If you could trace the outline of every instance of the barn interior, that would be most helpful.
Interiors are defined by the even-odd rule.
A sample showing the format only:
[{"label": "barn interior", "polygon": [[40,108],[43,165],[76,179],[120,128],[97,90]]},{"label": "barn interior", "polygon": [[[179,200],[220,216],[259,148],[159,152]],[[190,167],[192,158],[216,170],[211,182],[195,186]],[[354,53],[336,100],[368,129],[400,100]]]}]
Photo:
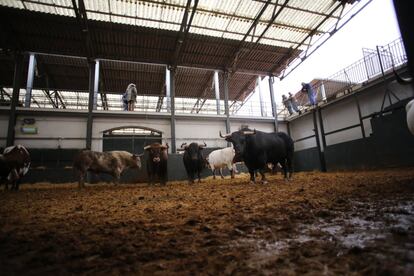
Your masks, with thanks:
[{"label": "barn interior", "polygon": [[[401,38],[364,53],[364,57],[326,79],[311,82],[318,94],[318,107],[310,108],[302,93],[296,93],[303,113],[289,117],[287,110],[274,99],[281,96],[273,80],[285,78],[372,1],[338,0],[245,0],[233,1],[179,0],[175,1],[139,0],[94,1],[90,0],[0,1],[0,147],[22,144],[28,148],[32,159],[31,170],[22,180],[22,190],[18,193],[0,193],[3,204],[0,208],[1,269],[9,274],[24,273],[154,274],[219,273],[229,274],[342,273],[370,274],[410,272],[413,252],[412,206],[414,140],[406,125],[404,107],[414,96],[413,86],[398,82],[393,72],[408,77],[407,55]],[[247,187],[248,177],[242,173],[233,180],[212,181],[208,170],[203,171],[204,182],[194,187],[179,182],[188,179],[182,161],[181,143],[207,143],[204,155],[228,145],[218,134],[236,132],[242,125],[267,132],[284,131],[295,141],[295,172],[298,176],[290,184],[283,184],[280,176],[269,176],[275,186]],[[102,182],[112,182],[111,176],[90,176],[91,187],[85,191],[77,191],[72,166],[74,156],[82,147],[98,151],[121,150],[142,154],[144,147],[152,142],[169,143],[168,177],[171,183],[164,187],[149,187],[144,184],[148,179],[145,169],[125,171],[120,188]],[[135,111],[123,111],[121,97],[129,83],[136,83],[138,95]],[[269,93],[271,101],[249,102],[255,92]],[[369,265],[359,261],[362,255],[373,262]],[[358,178],[348,171],[355,170],[362,172]],[[390,256],[389,261],[381,263],[381,256]],[[384,236],[379,234],[381,226],[386,229]],[[370,209],[361,217],[355,214]],[[246,168],[239,164],[239,171],[245,172]],[[381,203],[384,207],[372,212]],[[67,253],[58,253],[61,246]],[[387,193],[381,201],[381,193]]]}]

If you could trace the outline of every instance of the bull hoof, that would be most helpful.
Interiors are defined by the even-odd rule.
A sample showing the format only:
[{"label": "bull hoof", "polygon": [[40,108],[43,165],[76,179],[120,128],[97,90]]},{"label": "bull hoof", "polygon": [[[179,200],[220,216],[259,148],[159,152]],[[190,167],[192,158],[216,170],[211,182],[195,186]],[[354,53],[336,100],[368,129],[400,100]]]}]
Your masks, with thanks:
[{"label": "bull hoof", "polygon": [[249,184],[255,184],[255,181],[250,181]]},{"label": "bull hoof", "polygon": [[263,183],[261,184],[266,184],[270,183],[266,180],[261,182]]}]

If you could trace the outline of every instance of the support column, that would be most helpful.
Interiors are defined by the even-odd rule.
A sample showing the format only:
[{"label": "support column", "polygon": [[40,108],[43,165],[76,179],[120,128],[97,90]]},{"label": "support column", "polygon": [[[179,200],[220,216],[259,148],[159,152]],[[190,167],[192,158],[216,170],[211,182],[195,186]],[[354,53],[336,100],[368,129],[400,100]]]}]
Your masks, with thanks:
[{"label": "support column", "polygon": [[87,149],[91,149],[92,141],[92,136],[93,116],[93,112],[92,114],[94,103],[94,89],[95,69],[95,61],[89,61],[89,91],[88,112],[87,122],[86,139],[86,147]]},{"label": "support column", "polygon": [[270,97],[271,99],[272,111],[274,119],[274,128],[275,132],[278,132],[278,125],[277,110],[276,101],[275,101],[273,85],[274,81],[274,77],[270,75],[269,75],[268,79],[269,85]]},{"label": "support column", "polygon": [[11,101],[11,105],[9,117],[7,137],[6,146],[11,146],[14,144],[15,136],[16,112],[16,106],[18,105],[20,88],[21,82],[21,78],[23,66],[23,55],[19,53],[15,55],[15,64],[13,84],[13,91]]},{"label": "support column", "polygon": [[225,70],[223,78],[224,97],[224,103],[226,119],[226,133],[230,133],[231,132],[230,127],[229,108],[228,100],[229,100],[228,82],[229,76],[229,72]]},{"label": "support column", "polygon": [[27,80],[26,91],[25,102],[24,106],[26,107],[30,107],[31,101],[32,92],[34,76],[35,69],[36,65],[36,61],[35,54],[31,53],[30,52],[29,61],[28,71]]},{"label": "support column", "polygon": [[257,86],[259,93],[260,104],[261,116],[264,117],[265,117],[266,113],[264,109],[264,104],[262,92],[261,87],[261,78],[259,75],[257,78]]},{"label": "support column", "polygon": [[167,66],[166,69],[166,78],[165,82],[166,88],[166,94],[167,112],[171,112],[171,96],[170,79],[170,71]]},{"label": "support column", "polygon": [[220,115],[220,97],[219,84],[218,71],[215,71],[214,74],[214,85],[215,91],[216,105],[217,115]]},{"label": "support column", "polygon": [[174,67],[175,68],[170,68],[170,86],[171,106],[171,153],[176,153],[176,142],[175,125],[176,121],[175,120],[175,78],[176,68]]},{"label": "support column", "polygon": [[324,84],[322,81],[320,88],[322,101],[325,102],[327,101],[326,93]]},{"label": "support column", "polygon": [[99,60],[96,60],[95,62],[94,79],[94,85],[93,92],[94,90],[93,97],[93,110],[97,110],[97,101],[99,88],[99,84],[100,70],[99,71],[100,64]]},{"label": "support column", "polygon": [[354,96],[357,106],[358,114],[360,123],[361,131],[363,138],[366,138],[365,129],[364,130],[364,125],[363,121],[362,116],[360,105],[357,95],[354,92]]},{"label": "support column", "polygon": [[313,112],[313,118],[315,137],[317,146],[319,154],[320,165],[320,169],[322,172],[326,172],[326,165],[324,153],[321,147],[320,141],[319,138],[319,134],[317,120],[317,114],[315,109]]}]

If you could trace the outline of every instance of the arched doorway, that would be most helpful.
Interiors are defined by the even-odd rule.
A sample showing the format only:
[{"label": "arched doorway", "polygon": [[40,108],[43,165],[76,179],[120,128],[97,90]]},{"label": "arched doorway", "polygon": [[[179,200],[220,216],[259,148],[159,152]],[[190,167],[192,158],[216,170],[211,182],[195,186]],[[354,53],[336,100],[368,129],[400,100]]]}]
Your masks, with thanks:
[{"label": "arched doorway", "polygon": [[156,142],[161,143],[162,139],[162,133],[154,129],[144,127],[130,126],[119,127],[110,129],[103,132],[103,151],[124,150],[129,152],[138,154],[143,152],[143,148],[147,145]]}]

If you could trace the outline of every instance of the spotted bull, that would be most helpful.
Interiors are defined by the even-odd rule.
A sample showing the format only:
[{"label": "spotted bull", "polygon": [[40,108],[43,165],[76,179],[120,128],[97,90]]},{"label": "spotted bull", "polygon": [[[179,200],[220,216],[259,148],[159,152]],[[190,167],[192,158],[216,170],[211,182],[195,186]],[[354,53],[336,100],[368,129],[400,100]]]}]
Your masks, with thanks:
[{"label": "spotted bull", "polygon": [[8,184],[11,184],[11,190],[19,190],[19,182],[22,177],[28,172],[30,165],[31,161],[30,154],[24,146],[20,145],[16,145],[5,148],[3,154],[0,154],[0,184],[5,182],[5,189],[8,189]]},{"label": "spotted bull", "polygon": [[105,173],[109,174],[113,176],[115,180],[115,184],[118,184],[120,180],[120,177],[123,171],[128,168],[141,168],[141,162],[140,155],[132,154],[126,151],[117,151],[99,152],[88,150],[82,150],[75,156],[74,160],[73,167],[79,178],[79,188],[85,187],[84,183],[87,172],[90,171],[96,173]]}]

